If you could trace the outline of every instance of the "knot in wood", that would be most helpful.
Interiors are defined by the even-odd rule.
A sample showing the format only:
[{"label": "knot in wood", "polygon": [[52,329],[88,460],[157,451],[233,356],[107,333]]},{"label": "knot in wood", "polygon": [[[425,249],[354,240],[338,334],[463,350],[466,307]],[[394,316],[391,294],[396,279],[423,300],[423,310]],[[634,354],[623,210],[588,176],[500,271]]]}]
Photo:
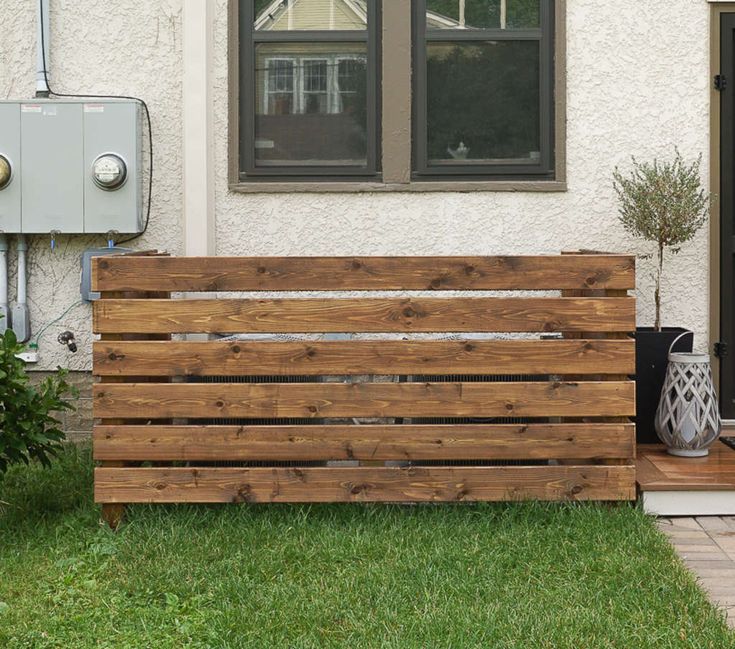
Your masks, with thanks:
[{"label": "knot in wood", "polygon": [[246,484],[240,486],[237,491],[232,500],[235,503],[240,503],[249,502],[252,498],[252,490],[250,485]]},{"label": "knot in wood", "polygon": [[474,345],[470,343],[466,343],[465,345],[464,343],[464,350],[468,352],[470,352],[474,351],[475,347]]}]

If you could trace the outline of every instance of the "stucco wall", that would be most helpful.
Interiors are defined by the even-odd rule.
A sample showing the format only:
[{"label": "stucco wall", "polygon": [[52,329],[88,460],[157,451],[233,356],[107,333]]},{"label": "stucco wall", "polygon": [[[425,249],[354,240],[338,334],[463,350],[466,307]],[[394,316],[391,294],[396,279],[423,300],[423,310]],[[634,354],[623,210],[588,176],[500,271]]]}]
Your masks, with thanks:
[{"label": "stucco wall", "polygon": [[[181,0],[99,2],[95,0],[51,0],[51,87],[58,92],[135,95],[142,97],[150,104],[155,140],[155,183],[151,222],[148,232],[134,244],[138,249],[160,248],[179,253],[182,249],[181,204],[182,179],[181,155]],[[105,236],[63,236],[58,238],[56,251],[51,251],[49,237],[31,237],[28,293],[34,339],[50,323],[79,301],[80,255],[84,248],[106,246]],[[30,0],[1,0],[3,18],[0,27],[0,97],[4,99],[33,98],[35,88],[36,3]],[[91,348],[91,307],[85,304],[73,307],[66,316],[43,332],[40,342],[40,362],[35,369],[50,369],[60,365],[76,369],[89,369]],[[58,333],[70,329],[77,337],[79,351],[74,355],[57,343]],[[15,266],[11,270],[11,299],[14,294]]]},{"label": "stucco wall", "polygon": [[[645,247],[627,237],[618,224],[610,176],[615,164],[627,167],[631,153],[640,158],[669,155],[676,144],[687,158],[705,152],[703,175],[707,178],[709,46],[708,4],[703,0],[639,1],[568,0],[568,191],[563,193],[514,194],[510,193],[242,195],[227,191],[227,0],[208,0],[216,3],[215,66],[216,217],[218,254],[440,254],[553,253],[563,249],[591,248],[614,251],[648,252]],[[52,85],[61,91],[136,94],[149,101],[154,123],[156,165],[153,212],[149,232],[134,245],[138,248],[162,248],[178,254],[182,250],[181,203],[181,0],[125,0],[104,4],[93,0],[52,0]],[[78,300],[79,254],[88,246],[105,244],[99,237],[61,237],[57,251],[51,254],[48,238],[33,238],[29,295],[35,333]],[[708,232],[704,232],[670,264],[664,289],[664,324],[688,326],[697,332],[702,346],[708,333]],[[31,98],[34,91],[35,2],[6,0],[0,33],[0,97]],[[90,336],[89,306],[77,306],[61,321],[47,330],[41,341],[41,369],[61,364],[80,370],[89,367]],[[640,324],[650,324],[653,318],[650,265],[640,262]],[[56,335],[68,327],[78,335],[80,351],[73,356],[56,343]]]}]

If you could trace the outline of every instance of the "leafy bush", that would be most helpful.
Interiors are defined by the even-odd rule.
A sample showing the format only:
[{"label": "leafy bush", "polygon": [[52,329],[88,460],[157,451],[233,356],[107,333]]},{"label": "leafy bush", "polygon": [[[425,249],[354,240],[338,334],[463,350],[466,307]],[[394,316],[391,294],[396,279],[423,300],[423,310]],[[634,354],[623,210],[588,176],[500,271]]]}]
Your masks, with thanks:
[{"label": "leafy bush", "polygon": [[691,240],[708,219],[711,196],[702,188],[700,173],[702,156],[690,164],[685,163],[677,148],[674,159],[669,162],[657,161],[640,163],[632,157],[633,169],[626,177],[616,168],[614,172],[614,186],[620,201],[620,221],[627,232],[639,238],[655,243],[657,262],[655,276],[655,330],[660,332],[661,280],[666,252],[677,254],[681,245]]},{"label": "leafy bush", "polygon": [[0,337],[0,477],[9,465],[21,462],[28,464],[31,459],[39,460],[43,466],[49,466],[51,457],[55,457],[61,449],[65,436],[55,415],[66,410],[73,410],[73,406],[63,398],[68,395],[76,396],[76,390],[66,382],[67,371],[59,369],[56,374],[46,378],[37,386],[32,386],[23,361],[16,357],[24,348],[17,340],[14,332],[8,328]]}]

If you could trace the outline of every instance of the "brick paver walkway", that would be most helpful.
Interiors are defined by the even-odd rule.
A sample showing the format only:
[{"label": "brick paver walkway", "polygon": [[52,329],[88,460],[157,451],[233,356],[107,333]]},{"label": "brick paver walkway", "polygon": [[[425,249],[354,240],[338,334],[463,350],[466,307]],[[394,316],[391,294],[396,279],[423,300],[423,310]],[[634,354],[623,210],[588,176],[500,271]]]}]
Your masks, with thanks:
[{"label": "brick paver walkway", "polygon": [[735,517],[731,516],[718,517],[713,516],[690,518],[658,518],[658,526],[667,536],[689,569],[697,575],[701,584],[715,604],[723,608],[727,613],[729,625],[735,629]]}]

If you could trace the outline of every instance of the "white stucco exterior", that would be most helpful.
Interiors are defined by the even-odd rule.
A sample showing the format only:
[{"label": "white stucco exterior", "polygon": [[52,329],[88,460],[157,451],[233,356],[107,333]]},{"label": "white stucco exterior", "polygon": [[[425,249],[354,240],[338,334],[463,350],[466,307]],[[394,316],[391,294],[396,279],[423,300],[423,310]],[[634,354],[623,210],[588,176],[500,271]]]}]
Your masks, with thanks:
[{"label": "white stucco exterior", "polygon": [[[217,255],[459,254],[550,253],[581,248],[642,253],[648,250],[625,235],[619,223],[610,174],[615,166],[627,167],[631,153],[641,159],[672,154],[675,144],[688,159],[704,153],[703,178],[708,178],[710,82],[710,6],[706,0],[615,0],[567,0],[567,191],[555,193],[394,193],[234,194],[228,188],[227,0],[201,0],[214,4],[213,56],[211,69],[214,175],[213,207]],[[156,151],[155,185],[150,229],[135,245],[136,249],[163,248],[175,254],[184,251],[183,114],[184,59],[182,49],[184,0],[121,0],[112,4],[92,0],[52,0],[52,86],[59,91],[133,94],[144,98],[151,105]],[[79,255],[84,248],[105,243],[91,237],[62,237],[52,254],[48,238],[36,237],[32,241],[29,293],[34,335],[79,299]],[[698,347],[705,347],[709,330],[708,231],[704,231],[670,263],[664,284],[663,324],[689,327],[698,334]],[[0,30],[0,98],[31,98],[34,92],[35,3],[28,0],[1,0],[3,20]],[[45,332],[40,342],[41,369],[62,365],[81,370],[90,368],[90,307],[82,304]],[[650,262],[639,262],[639,324],[651,324],[653,303]],[[56,342],[56,335],[65,328],[75,331],[80,351],[73,356]]]}]

